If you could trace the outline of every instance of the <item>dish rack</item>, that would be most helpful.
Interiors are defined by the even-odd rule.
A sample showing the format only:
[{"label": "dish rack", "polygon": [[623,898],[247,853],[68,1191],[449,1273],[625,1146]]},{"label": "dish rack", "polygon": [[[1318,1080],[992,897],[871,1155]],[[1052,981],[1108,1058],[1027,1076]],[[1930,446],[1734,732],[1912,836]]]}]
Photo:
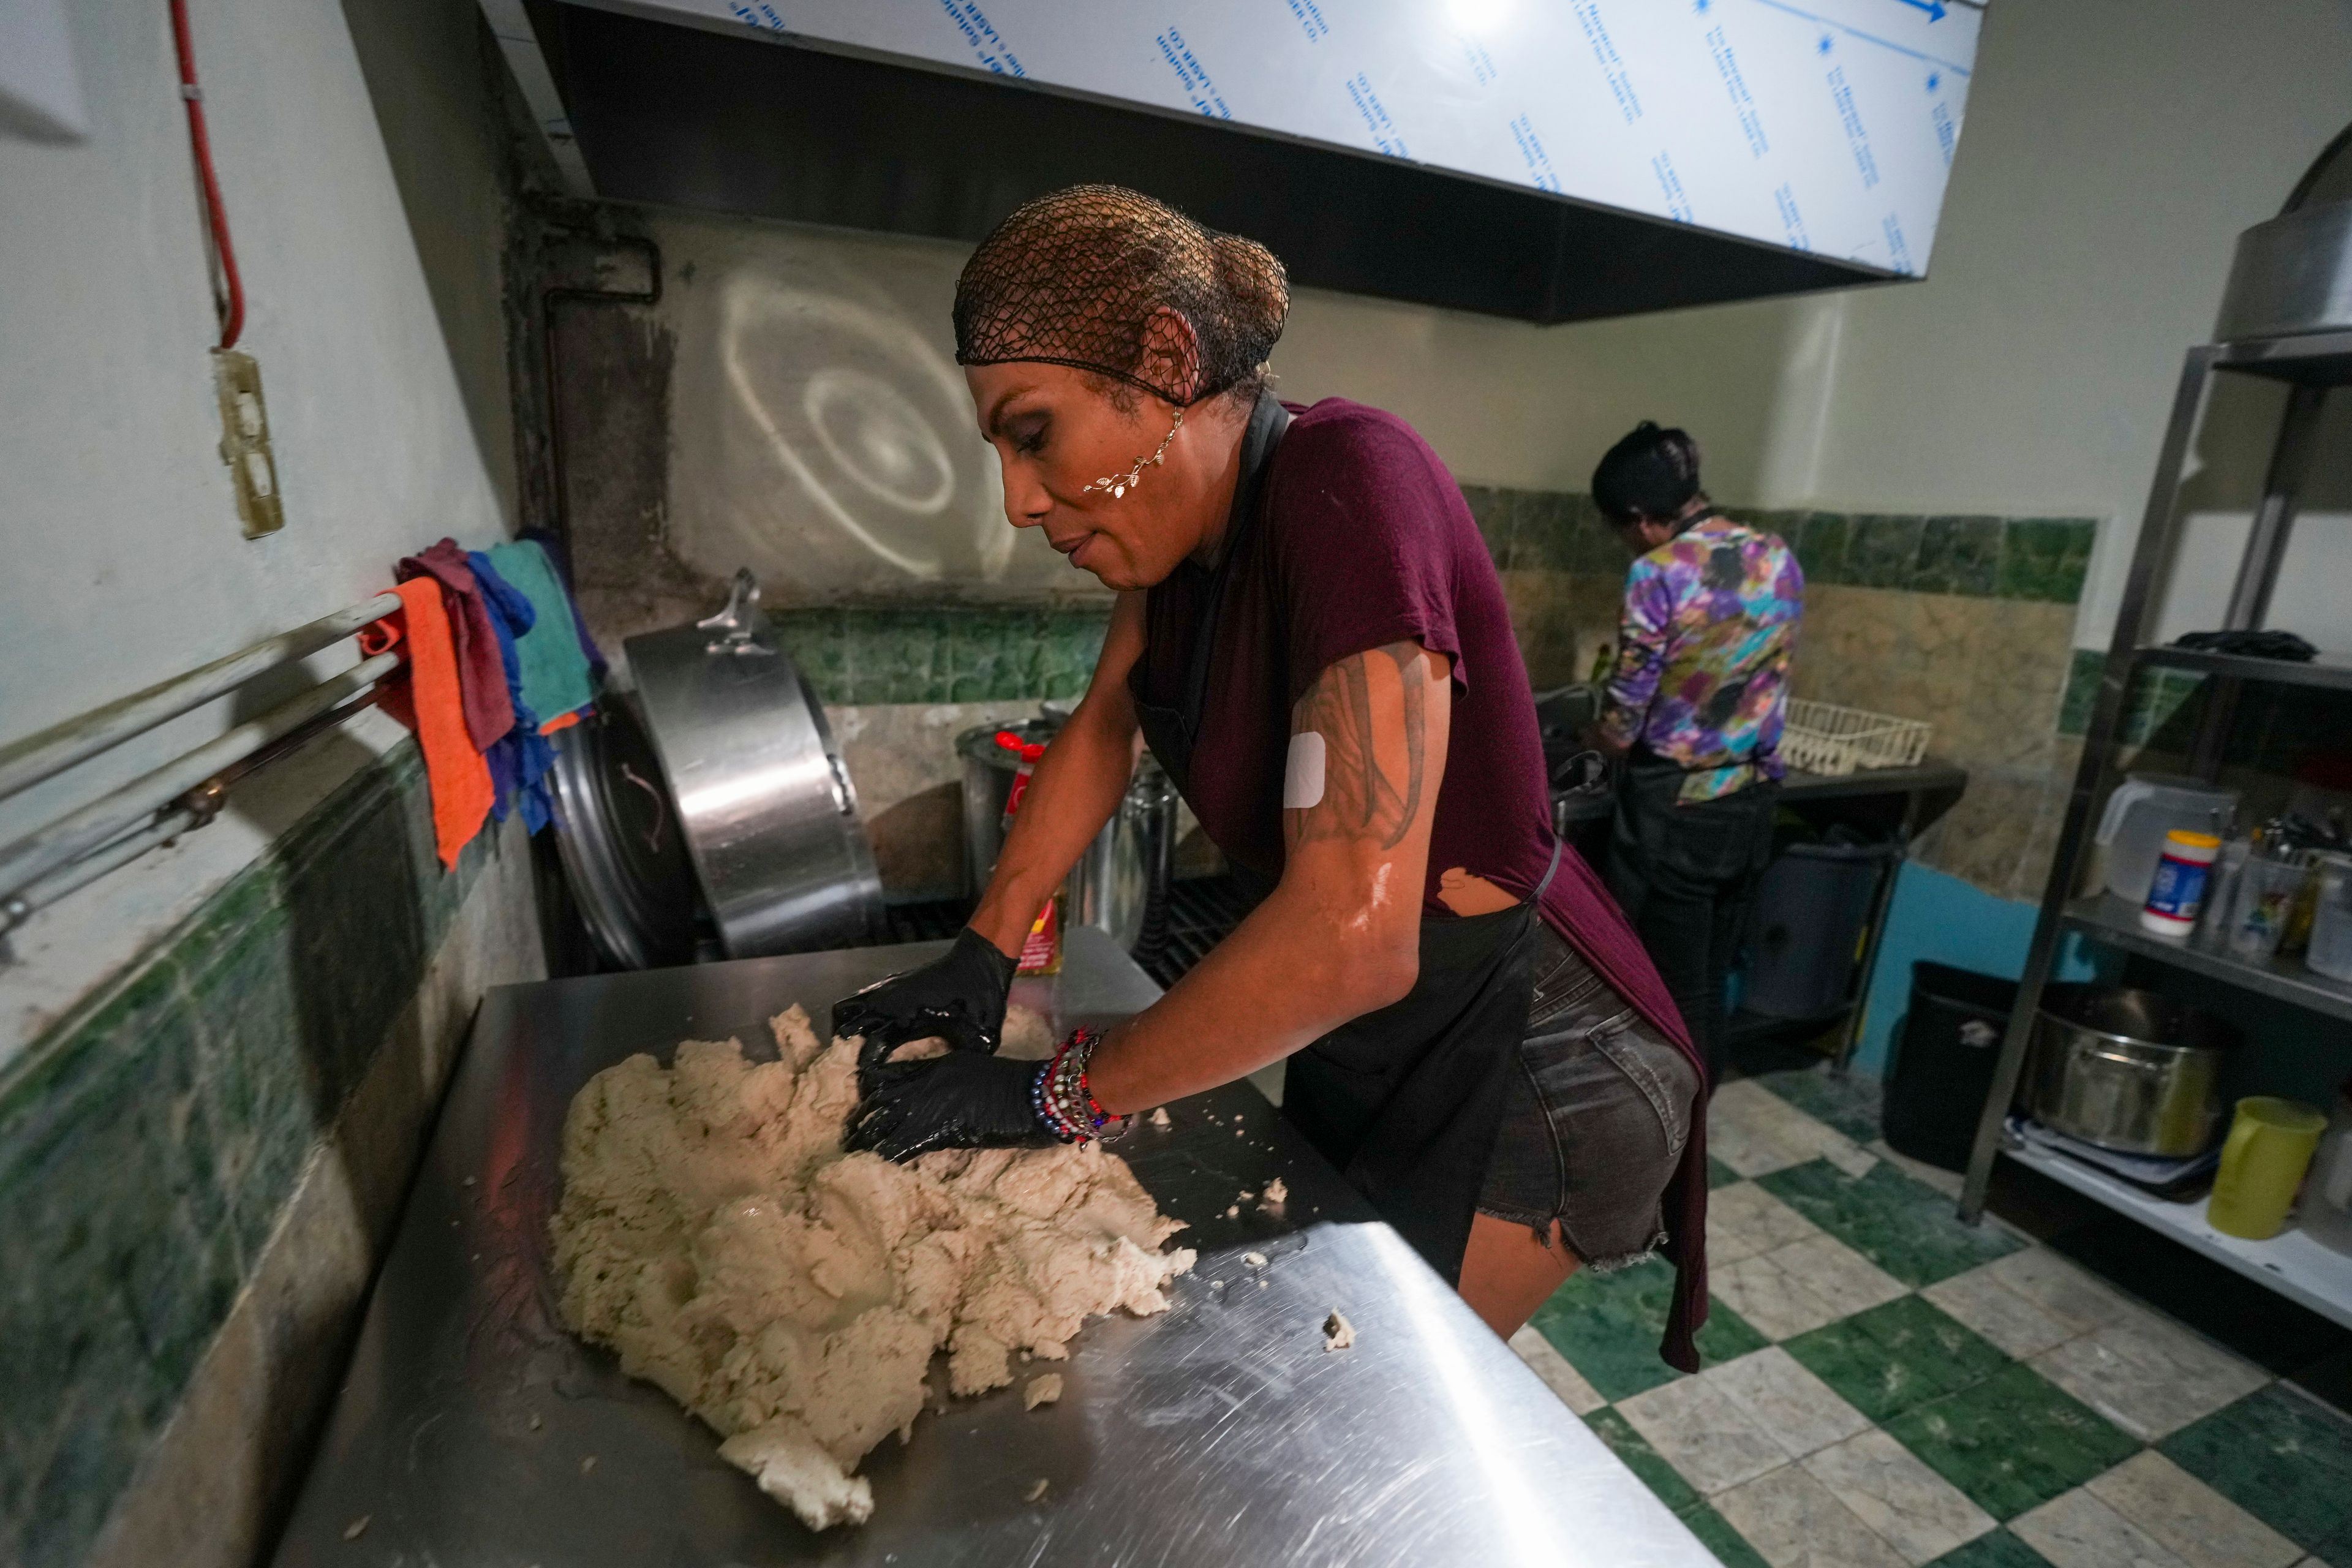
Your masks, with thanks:
[{"label": "dish rack", "polygon": [[1916,765],[1926,753],[1932,725],[1863,710],[1791,698],[1788,702],[1779,752],[1790,765],[1811,773],[1838,777],[1863,769],[1902,767]]}]

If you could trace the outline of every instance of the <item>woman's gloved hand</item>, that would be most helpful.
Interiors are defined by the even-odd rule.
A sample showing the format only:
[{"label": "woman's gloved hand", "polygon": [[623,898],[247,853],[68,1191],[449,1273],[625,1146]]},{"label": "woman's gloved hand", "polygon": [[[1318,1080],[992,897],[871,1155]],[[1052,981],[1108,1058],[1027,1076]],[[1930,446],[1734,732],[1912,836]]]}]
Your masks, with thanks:
[{"label": "woman's gloved hand", "polygon": [[898,1163],[942,1148],[1047,1147],[1058,1141],[1038,1119],[1032,1094],[1045,1063],[1005,1059],[971,1050],[956,1050],[939,1057],[902,1063],[880,1062],[861,1075],[864,1091],[844,1142],[849,1150],[871,1152]]},{"label": "woman's gloved hand", "polygon": [[834,1004],[831,1032],[837,1037],[863,1037],[860,1062],[861,1079],[907,1041],[938,1036],[960,1052],[992,1055],[999,1046],[1015,962],[969,926],[959,934],[949,952],[927,964],[888,977]]}]

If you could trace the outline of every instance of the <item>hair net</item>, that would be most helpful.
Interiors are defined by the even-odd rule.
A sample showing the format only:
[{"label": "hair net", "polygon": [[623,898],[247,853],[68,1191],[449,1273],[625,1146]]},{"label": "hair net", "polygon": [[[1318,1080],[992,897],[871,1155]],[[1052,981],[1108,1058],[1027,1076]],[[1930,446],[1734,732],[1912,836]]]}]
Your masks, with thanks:
[{"label": "hair net", "polygon": [[[1223,393],[1260,374],[1281,331],[1288,306],[1287,278],[1279,260],[1254,241],[1209,230],[1157,200],[1116,185],[1078,185],[1034,200],[1014,211],[979,246],[960,276],[953,309],[958,363],[966,366],[1026,361],[1061,364],[1116,378],[1182,407]],[[1153,313],[1163,308],[1178,313],[1192,329],[1192,353],[1144,354]]]}]

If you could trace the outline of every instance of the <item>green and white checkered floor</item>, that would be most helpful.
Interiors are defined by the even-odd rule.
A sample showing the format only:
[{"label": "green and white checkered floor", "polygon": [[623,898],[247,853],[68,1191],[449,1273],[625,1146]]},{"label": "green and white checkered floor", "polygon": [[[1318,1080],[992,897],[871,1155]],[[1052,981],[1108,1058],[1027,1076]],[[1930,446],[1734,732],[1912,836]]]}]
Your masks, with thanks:
[{"label": "green and white checkered floor", "polygon": [[[1712,1313],[1697,1376],[1675,1374],[1654,1353],[1671,1278],[1662,1262],[1570,1280],[1514,1341],[1514,1348],[1731,1568],[2283,1568],[2319,1562],[2352,1568],[2352,1421],[2302,1384],[2334,1393],[2352,1337],[2120,1220],[2036,1212],[2037,1189],[1997,1193],[1995,1209],[2023,1216],[1971,1229],[1953,1217],[1957,1176],[1902,1161],[1878,1142],[1869,1085],[1802,1070],[1727,1083],[1710,1110]],[[2066,1255],[2091,1258],[2235,1343],[2231,1349]]]}]

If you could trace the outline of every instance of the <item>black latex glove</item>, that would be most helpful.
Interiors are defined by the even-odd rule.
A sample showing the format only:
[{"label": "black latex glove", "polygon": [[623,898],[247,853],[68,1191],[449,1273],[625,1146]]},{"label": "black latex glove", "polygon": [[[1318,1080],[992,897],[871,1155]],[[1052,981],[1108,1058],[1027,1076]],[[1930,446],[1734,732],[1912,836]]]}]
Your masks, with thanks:
[{"label": "black latex glove", "polygon": [[906,1041],[938,1036],[959,1051],[992,1054],[998,1049],[1015,962],[968,926],[959,934],[950,952],[931,963],[888,977],[834,1004],[831,1032],[837,1037],[864,1037],[860,1075],[867,1073]]},{"label": "black latex glove", "polygon": [[943,1148],[1046,1147],[1057,1141],[1037,1119],[1031,1093],[1043,1063],[1005,1059],[978,1052],[958,1050],[940,1057],[902,1063],[880,1062],[862,1077],[866,1087],[845,1140],[850,1151],[868,1151],[901,1162]]}]

